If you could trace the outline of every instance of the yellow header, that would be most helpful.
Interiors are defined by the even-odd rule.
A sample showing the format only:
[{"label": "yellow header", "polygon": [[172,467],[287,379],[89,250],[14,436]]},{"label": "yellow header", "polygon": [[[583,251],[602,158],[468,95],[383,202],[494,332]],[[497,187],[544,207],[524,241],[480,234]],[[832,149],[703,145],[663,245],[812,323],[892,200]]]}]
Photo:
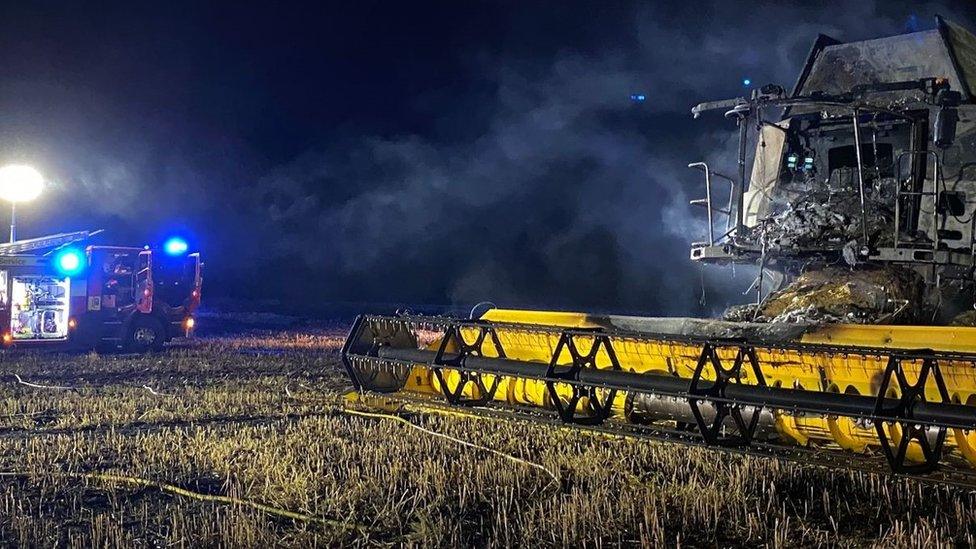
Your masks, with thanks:
[{"label": "yellow header", "polygon": [[583,313],[548,311],[514,310],[506,309],[491,309],[482,315],[481,319],[493,322],[515,323],[554,326],[570,328],[600,328],[601,324],[594,322],[591,316]]},{"label": "yellow header", "polygon": [[907,326],[885,325],[853,325],[835,324],[824,326],[804,335],[800,340],[805,343],[813,343],[888,348],[911,349],[930,349],[939,351],[976,353],[976,328],[952,326]]},{"label": "yellow header", "polygon": [[[917,326],[833,324],[819,327],[803,335],[799,341],[805,343],[882,348],[917,349],[930,349],[949,352],[976,353],[976,328],[951,326]],[[606,326],[599,315],[572,312],[492,309],[482,315],[482,319],[494,322],[541,325],[569,328],[597,328]]]}]

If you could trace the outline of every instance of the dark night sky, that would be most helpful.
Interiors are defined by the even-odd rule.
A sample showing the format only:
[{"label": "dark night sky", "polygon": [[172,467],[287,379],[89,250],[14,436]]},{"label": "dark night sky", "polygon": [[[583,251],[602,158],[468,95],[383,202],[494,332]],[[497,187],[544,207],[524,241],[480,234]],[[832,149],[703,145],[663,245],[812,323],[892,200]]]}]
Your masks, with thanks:
[{"label": "dark night sky", "polygon": [[[280,300],[283,307],[298,308],[334,301],[463,304],[488,299],[510,306],[611,309],[662,314],[695,313],[701,274],[687,259],[687,245],[704,229],[685,204],[700,192],[700,180],[685,164],[702,159],[730,167],[733,131],[719,118],[693,121],[687,112],[696,101],[741,95],[743,78],[791,85],[817,32],[854,40],[932,28],[937,13],[975,29],[972,3],[806,2],[793,7],[757,2],[570,2],[357,2],[314,4],[123,4],[96,9],[85,3],[7,3],[0,12],[0,160],[32,163],[52,182],[44,197],[21,210],[22,237],[78,228],[108,228],[107,243],[151,244],[176,231],[189,235],[208,261],[205,296]],[[708,271],[709,292],[717,303],[749,284],[750,276]],[[645,104],[631,103],[630,93],[646,93]]]}]

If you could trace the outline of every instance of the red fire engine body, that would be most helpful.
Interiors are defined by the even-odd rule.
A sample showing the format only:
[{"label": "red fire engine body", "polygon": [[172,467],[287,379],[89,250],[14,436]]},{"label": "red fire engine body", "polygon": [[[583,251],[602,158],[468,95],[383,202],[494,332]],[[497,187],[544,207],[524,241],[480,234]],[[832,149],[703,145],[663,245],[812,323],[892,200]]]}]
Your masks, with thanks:
[{"label": "red fire engine body", "polygon": [[[199,253],[171,255],[152,249],[111,246],[89,246],[83,250],[70,247],[71,236],[85,233],[71,233],[32,240],[0,245],[0,332],[4,346],[39,346],[65,348],[121,348],[132,351],[157,350],[174,337],[192,335],[195,322],[193,314],[200,304],[202,285],[202,265]],[[70,243],[58,245],[43,255],[13,253],[25,248],[34,251],[43,249],[43,244],[63,242]]]}]

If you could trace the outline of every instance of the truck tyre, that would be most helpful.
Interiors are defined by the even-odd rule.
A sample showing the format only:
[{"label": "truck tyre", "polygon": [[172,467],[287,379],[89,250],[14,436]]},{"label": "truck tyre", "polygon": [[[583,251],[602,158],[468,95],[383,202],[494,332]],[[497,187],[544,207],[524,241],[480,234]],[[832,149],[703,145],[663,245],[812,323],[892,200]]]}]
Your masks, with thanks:
[{"label": "truck tyre", "polygon": [[162,350],[165,339],[165,332],[163,324],[156,318],[138,314],[134,318],[126,335],[124,349],[130,352],[134,352],[143,353]]}]

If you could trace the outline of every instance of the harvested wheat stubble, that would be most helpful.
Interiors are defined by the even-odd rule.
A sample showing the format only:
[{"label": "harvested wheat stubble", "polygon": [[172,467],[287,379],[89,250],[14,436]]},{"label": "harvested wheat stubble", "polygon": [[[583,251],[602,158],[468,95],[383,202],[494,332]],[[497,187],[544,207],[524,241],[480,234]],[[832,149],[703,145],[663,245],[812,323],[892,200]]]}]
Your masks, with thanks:
[{"label": "harvested wheat stubble", "polygon": [[[343,415],[339,402],[346,385],[336,354],[342,338],[334,334],[268,333],[200,342],[153,356],[4,354],[0,368],[0,470],[20,474],[0,477],[0,538],[10,545],[119,546],[259,545],[312,546],[357,545],[487,546],[742,545],[857,545],[911,546],[974,543],[976,535],[976,497],[966,491],[847,471],[836,471],[670,445],[583,434],[549,426],[456,417],[413,416],[407,419],[420,427],[518,458],[514,460],[436,436],[384,418]],[[87,474],[135,477],[215,497],[221,501],[202,501],[137,483],[96,480]],[[326,524],[276,515],[246,504],[226,503],[225,497],[324,520]],[[31,384],[72,388],[57,391],[18,384],[15,374]],[[558,487],[546,473],[526,461],[558,475]],[[263,348],[277,350],[264,355],[251,352]]]}]

